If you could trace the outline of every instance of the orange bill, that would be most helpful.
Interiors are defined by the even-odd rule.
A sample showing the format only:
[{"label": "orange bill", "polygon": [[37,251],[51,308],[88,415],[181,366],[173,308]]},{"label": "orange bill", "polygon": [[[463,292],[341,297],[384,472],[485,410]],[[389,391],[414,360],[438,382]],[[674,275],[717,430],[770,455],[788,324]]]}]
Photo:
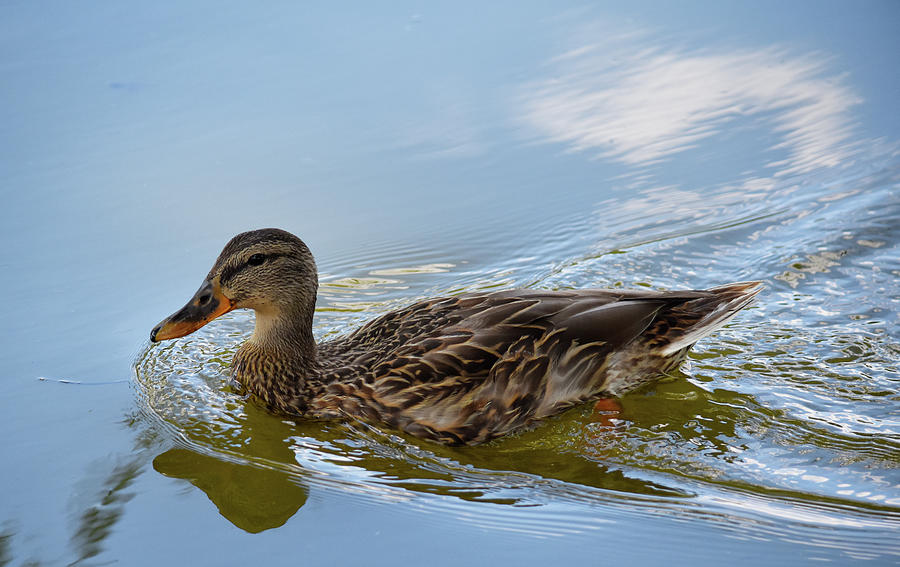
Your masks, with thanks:
[{"label": "orange bill", "polygon": [[206,280],[191,300],[181,309],[157,325],[151,332],[151,341],[155,342],[182,337],[191,333],[202,327],[214,319],[234,309],[234,303],[222,293],[217,282],[213,283]]}]

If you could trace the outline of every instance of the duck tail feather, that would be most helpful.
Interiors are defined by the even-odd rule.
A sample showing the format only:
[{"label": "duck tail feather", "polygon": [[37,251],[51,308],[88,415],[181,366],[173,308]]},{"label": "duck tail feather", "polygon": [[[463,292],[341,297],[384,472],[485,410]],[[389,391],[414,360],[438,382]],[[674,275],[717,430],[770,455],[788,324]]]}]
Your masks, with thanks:
[{"label": "duck tail feather", "polygon": [[756,281],[748,281],[729,284],[708,289],[711,296],[701,299],[693,300],[685,303],[684,308],[708,312],[683,334],[677,337],[660,351],[662,355],[668,356],[692,345],[702,338],[710,334],[727,323],[741,310],[753,303],[755,297],[762,289],[762,282]]}]

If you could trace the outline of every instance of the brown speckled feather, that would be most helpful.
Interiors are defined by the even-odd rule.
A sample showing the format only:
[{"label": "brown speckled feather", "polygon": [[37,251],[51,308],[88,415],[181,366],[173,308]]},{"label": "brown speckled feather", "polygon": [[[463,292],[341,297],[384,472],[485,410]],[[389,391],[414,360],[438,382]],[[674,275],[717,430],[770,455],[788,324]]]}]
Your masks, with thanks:
[{"label": "brown speckled feather", "polygon": [[430,300],[376,319],[347,337],[319,345],[320,359],[331,366],[323,368],[322,381],[347,386],[350,376],[359,380],[359,387],[329,388],[310,405],[311,412],[331,416],[337,407],[351,415],[375,418],[410,433],[448,443],[480,443],[559,412],[571,406],[602,395],[617,395],[652,380],[681,363],[687,346],[665,357],[659,352],[723,304],[744,299],[751,285],[737,284],[733,287],[707,292],[622,292],[595,290],[556,292],[522,290]]}]

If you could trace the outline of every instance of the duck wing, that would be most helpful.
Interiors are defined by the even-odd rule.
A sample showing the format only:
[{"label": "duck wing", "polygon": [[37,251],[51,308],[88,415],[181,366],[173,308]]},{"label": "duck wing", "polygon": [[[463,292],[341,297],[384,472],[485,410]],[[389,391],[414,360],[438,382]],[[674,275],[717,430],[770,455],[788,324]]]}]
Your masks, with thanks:
[{"label": "duck wing", "polygon": [[623,388],[612,381],[626,382],[627,390],[658,376],[670,358],[682,359],[686,346],[665,350],[675,340],[688,336],[694,342],[700,335],[694,327],[723,301],[718,291],[630,292],[611,290],[563,291],[517,290],[487,294],[476,294],[430,300],[372,321],[344,341],[346,371],[363,376],[353,386],[337,379],[334,384],[334,403],[341,399],[349,413],[364,416],[368,413],[412,434],[454,444],[482,442],[604,393],[619,393]]}]

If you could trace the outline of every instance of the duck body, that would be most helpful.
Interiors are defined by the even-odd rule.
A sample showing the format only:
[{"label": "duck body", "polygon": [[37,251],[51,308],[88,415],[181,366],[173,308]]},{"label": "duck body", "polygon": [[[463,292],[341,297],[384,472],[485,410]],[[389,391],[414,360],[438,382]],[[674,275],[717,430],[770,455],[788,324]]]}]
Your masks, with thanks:
[{"label": "duck body", "polygon": [[274,228],[237,235],[227,246],[192,301],[153,330],[152,341],[185,335],[222,313],[241,307],[255,308],[258,318],[253,336],[238,349],[233,362],[234,378],[275,412],[317,419],[352,418],[384,423],[413,435],[449,444],[476,444],[496,438],[595,398],[621,395],[677,368],[694,342],[719,328],[750,303],[759,289],[758,282],[737,283],[701,291],[515,290],[434,298],[382,315],[344,337],[316,344],[311,332],[317,279],[311,254],[299,238]]}]

